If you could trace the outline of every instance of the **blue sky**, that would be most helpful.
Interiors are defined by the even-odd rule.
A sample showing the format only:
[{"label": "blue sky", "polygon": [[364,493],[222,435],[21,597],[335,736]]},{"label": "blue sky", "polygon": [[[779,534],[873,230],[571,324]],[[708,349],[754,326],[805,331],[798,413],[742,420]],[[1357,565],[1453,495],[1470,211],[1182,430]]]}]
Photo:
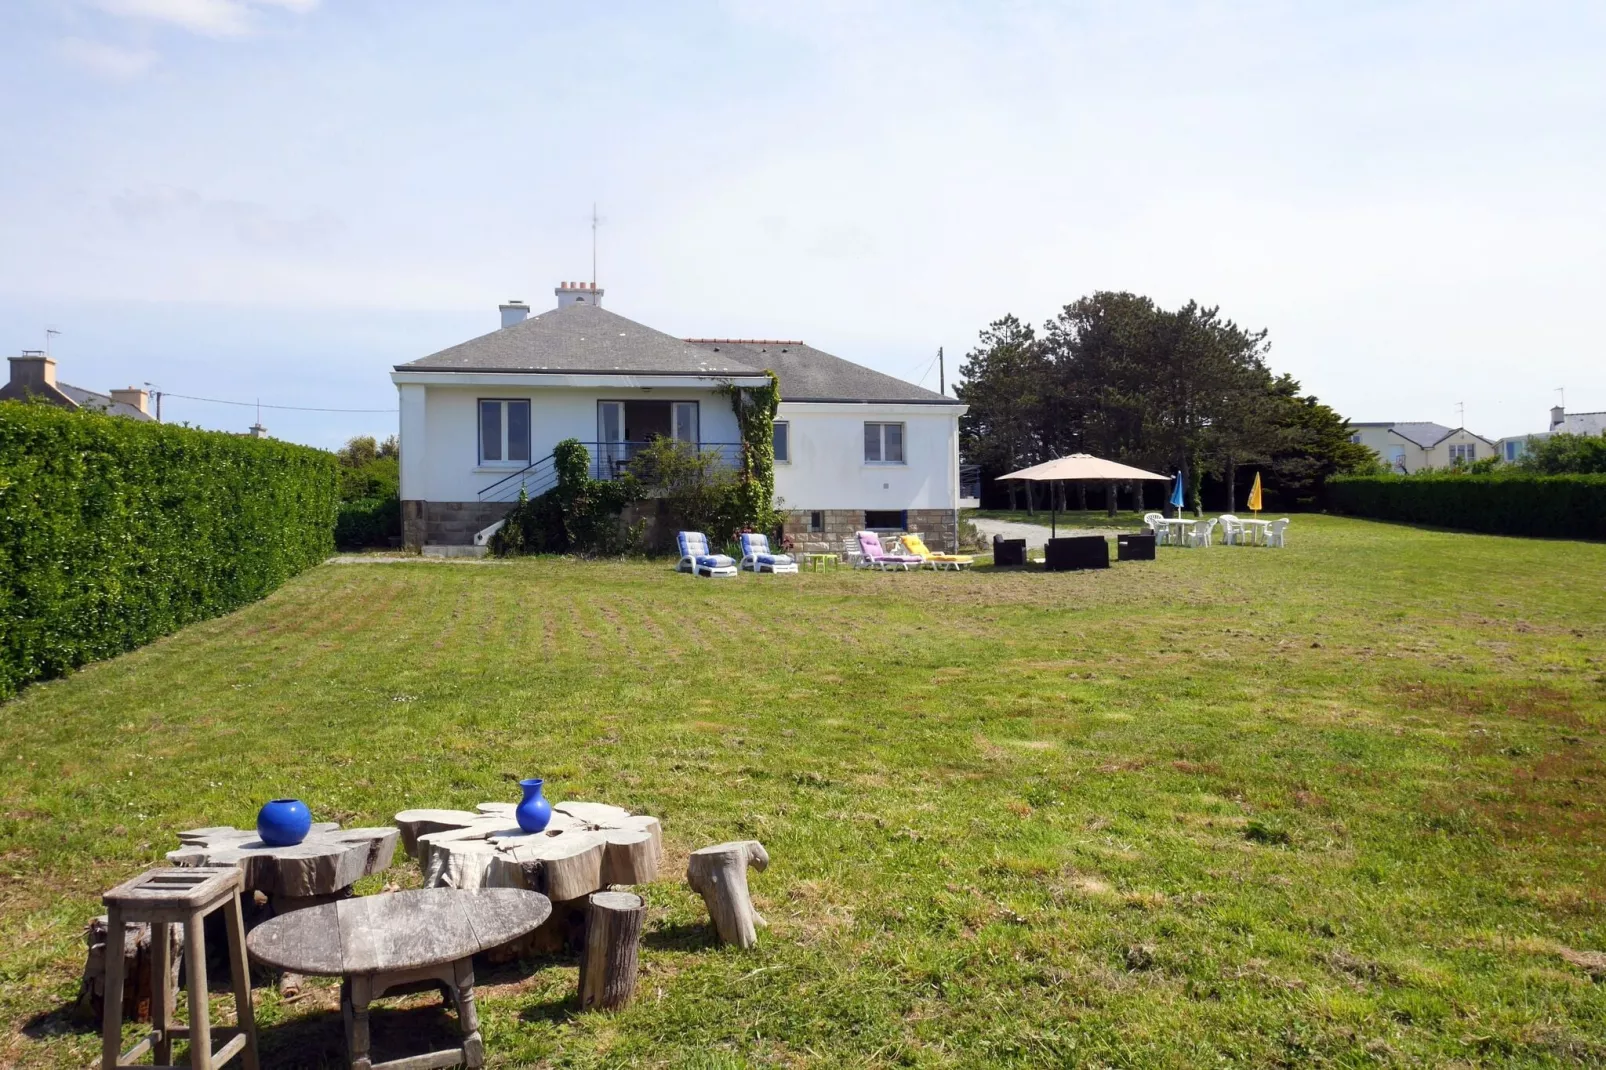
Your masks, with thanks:
[{"label": "blue sky", "polygon": [[[557,282],[590,275],[590,204],[601,205],[600,277],[610,309],[674,334],[793,337],[915,381],[943,345],[952,369],[986,323],[1009,311],[1037,323],[1092,289],[1132,289],[1171,306],[1194,297],[1272,335],[1272,361],[1352,418],[1457,421],[1491,437],[1541,429],[1562,385],[1570,410],[1606,409],[1606,358],[1597,324],[1606,276],[1606,5],[1598,3],[864,3],[415,3],[404,0],[5,0],[0,18],[0,349],[40,348],[49,325],[63,380],[97,389],[149,381],[176,395],[356,409],[394,407],[389,367],[494,328],[497,302],[514,296],[547,308]],[[392,414],[264,411],[274,435],[326,446],[395,427]],[[164,417],[242,430],[255,412],[168,397]]]}]

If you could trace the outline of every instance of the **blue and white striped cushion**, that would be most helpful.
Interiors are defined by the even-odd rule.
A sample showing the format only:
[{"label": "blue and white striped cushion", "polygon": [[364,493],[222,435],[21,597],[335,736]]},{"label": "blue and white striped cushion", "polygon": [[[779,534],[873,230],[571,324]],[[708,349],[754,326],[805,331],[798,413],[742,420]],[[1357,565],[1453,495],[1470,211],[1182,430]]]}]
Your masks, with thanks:
[{"label": "blue and white striped cushion", "polygon": [[755,533],[742,533],[739,537],[744,556],[752,556],[757,563],[768,565],[785,565],[793,563],[792,556],[783,554],[777,555],[771,552],[766,535]]},{"label": "blue and white striped cushion", "polygon": [[703,533],[682,531],[677,536],[680,551],[683,557],[699,557],[708,555],[709,549],[707,537]]}]

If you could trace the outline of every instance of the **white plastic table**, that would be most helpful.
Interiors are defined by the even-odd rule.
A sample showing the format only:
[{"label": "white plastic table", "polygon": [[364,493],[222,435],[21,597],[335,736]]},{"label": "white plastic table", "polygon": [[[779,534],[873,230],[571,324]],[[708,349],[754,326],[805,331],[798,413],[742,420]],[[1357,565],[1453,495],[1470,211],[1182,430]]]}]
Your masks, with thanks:
[{"label": "white plastic table", "polygon": [[1266,531],[1272,521],[1253,519],[1241,519],[1237,522],[1244,527],[1249,537],[1250,545],[1264,545]]},{"label": "white plastic table", "polygon": [[1173,545],[1187,545],[1189,530],[1199,521],[1183,518],[1162,518],[1161,522],[1171,529],[1168,535],[1168,541]]}]

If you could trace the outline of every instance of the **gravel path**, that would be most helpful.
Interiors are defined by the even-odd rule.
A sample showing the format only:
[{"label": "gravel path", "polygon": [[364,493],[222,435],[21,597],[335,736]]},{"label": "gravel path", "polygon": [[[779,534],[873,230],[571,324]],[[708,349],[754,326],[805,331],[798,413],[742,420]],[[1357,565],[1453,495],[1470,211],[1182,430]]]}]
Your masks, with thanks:
[{"label": "gravel path", "polygon": [[[978,518],[971,521],[986,540],[990,541],[995,534],[1007,539],[1025,538],[1028,550],[1043,548],[1051,533],[1051,526]],[[1110,536],[1116,533],[1111,529],[1080,529],[1060,525],[1057,530],[1059,536],[1096,535]]]}]

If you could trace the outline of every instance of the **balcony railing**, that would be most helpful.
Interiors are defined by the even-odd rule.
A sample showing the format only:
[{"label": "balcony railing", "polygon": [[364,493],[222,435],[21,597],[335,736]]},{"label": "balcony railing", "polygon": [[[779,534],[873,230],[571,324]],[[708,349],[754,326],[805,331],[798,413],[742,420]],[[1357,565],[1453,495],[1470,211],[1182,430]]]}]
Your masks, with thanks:
[{"label": "balcony railing", "polygon": [[[588,473],[593,480],[613,481],[632,471],[650,486],[654,481],[651,473],[637,463],[638,458],[652,443],[647,441],[617,441],[604,443],[592,442],[582,443],[589,455]],[[550,454],[521,469],[513,472],[479,491],[480,501],[512,501],[517,499],[521,491],[532,499],[557,485],[554,457]],[[703,455],[713,455],[718,465],[735,469],[741,463],[743,443],[705,443],[697,444]]]}]

